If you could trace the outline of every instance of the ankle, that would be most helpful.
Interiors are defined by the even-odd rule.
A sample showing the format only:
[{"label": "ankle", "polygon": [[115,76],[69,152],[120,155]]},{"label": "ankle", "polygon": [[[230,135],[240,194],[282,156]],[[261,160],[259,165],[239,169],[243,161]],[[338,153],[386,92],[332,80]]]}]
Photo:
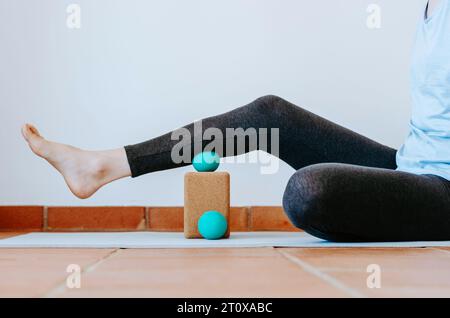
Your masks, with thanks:
[{"label": "ankle", "polygon": [[90,170],[92,174],[96,179],[108,181],[111,177],[112,169],[109,158],[104,156],[104,155],[97,153],[95,153],[90,163]]},{"label": "ankle", "polygon": [[109,182],[115,180],[122,178],[127,177],[131,175],[131,173],[127,158],[124,149],[115,149],[106,151],[98,152],[98,160],[96,164],[96,170],[103,178]]}]

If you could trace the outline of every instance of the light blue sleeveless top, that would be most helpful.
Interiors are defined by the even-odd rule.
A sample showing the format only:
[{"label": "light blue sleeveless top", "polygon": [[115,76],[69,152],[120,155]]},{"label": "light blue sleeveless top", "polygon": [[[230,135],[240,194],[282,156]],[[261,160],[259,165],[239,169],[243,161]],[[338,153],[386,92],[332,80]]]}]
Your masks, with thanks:
[{"label": "light blue sleeveless top", "polygon": [[441,0],[431,15],[420,21],[413,51],[411,73],[412,111],[412,116],[410,122],[410,132],[405,142],[397,153],[397,170],[420,174],[434,174],[450,180],[450,0]]}]

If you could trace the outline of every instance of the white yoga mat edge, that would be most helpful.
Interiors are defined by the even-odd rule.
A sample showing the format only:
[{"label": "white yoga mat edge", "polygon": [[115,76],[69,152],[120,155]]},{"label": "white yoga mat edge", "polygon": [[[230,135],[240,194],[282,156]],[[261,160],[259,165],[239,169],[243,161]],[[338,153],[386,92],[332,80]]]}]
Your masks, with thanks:
[{"label": "white yoga mat edge", "polygon": [[0,240],[0,249],[5,248],[132,248],[136,249],[143,248],[239,248],[274,247],[321,248],[381,248],[432,247],[450,247],[450,241],[430,242],[391,242],[369,243],[337,243],[324,241],[302,232],[236,232],[231,234],[230,239],[215,240],[193,239],[185,239],[182,233],[152,232],[96,232],[58,233],[38,232],[14,236]]}]

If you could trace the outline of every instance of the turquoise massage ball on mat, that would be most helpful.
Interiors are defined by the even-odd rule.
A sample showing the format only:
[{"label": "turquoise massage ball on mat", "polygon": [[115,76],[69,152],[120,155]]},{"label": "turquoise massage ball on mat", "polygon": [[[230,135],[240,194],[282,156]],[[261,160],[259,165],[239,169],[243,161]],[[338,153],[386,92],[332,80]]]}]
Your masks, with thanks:
[{"label": "turquoise massage ball on mat", "polygon": [[210,240],[214,240],[222,238],[225,234],[227,230],[228,226],[226,218],[220,213],[216,211],[206,211],[200,218],[198,222],[198,230],[201,235],[206,239]]},{"label": "turquoise massage ball on mat", "polygon": [[220,157],[214,152],[210,151],[208,152],[202,152],[196,155],[193,159],[193,165],[196,171],[201,172],[211,172],[215,171],[218,167],[220,162]]}]

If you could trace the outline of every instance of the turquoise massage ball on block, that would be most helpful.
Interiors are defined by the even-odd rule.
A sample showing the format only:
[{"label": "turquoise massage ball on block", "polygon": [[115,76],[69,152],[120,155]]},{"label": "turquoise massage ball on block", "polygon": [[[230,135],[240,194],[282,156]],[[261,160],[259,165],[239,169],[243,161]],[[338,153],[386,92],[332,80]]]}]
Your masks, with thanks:
[{"label": "turquoise massage ball on block", "polygon": [[227,231],[228,226],[226,218],[219,212],[215,211],[207,211],[199,218],[198,225],[198,230],[201,235],[206,239],[210,240],[214,240],[219,239],[223,237]]},{"label": "turquoise massage ball on block", "polygon": [[220,162],[220,158],[215,152],[210,151],[206,152],[202,152],[193,157],[193,165],[196,171],[201,172],[211,172],[215,171],[218,167]]}]

